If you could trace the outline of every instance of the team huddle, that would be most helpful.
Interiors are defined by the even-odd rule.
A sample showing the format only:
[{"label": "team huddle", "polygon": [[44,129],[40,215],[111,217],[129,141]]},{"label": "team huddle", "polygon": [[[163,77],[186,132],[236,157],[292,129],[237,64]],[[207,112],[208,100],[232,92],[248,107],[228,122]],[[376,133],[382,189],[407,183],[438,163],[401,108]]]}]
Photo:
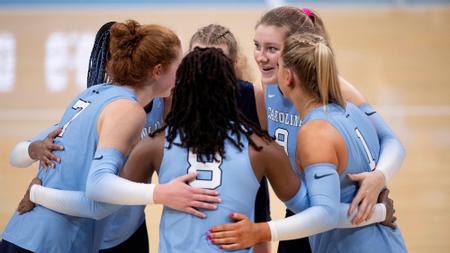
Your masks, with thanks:
[{"label": "team huddle", "polygon": [[[0,253],[41,252],[50,253],[75,252],[150,252],[144,211],[145,205],[160,204],[164,206],[160,224],[158,253],[193,252],[270,252],[270,241],[280,241],[277,252],[408,252],[396,222],[395,211],[386,185],[400,167],[404,158],[403,146],[389,127],[359,92],[338,73],[333,51],[322,19],[312,10],[286,6],[273,9],[264,14],[255,26],[254,57],[261,73],[262,88],[246,81],[246,66],[240,54],[237,40],[229,29],[218,24],[201,27],[191,38],[188,52],[184,57],[179,37],[168,28],[154,24],[140,24],[134,20],[107,23],[98,31],[89,64],[87,88],[70,102],[59,122],[29,140],[18,143],[11,153],[11,165],[18,167],[27,167],[36,161],[40,162],[39,170],[5,229],[0,244]],[[271,220],[269,206],[268,182],[287,207],[285,219]],[[159,184],[150,183],[154,171],[158,177]]]}]

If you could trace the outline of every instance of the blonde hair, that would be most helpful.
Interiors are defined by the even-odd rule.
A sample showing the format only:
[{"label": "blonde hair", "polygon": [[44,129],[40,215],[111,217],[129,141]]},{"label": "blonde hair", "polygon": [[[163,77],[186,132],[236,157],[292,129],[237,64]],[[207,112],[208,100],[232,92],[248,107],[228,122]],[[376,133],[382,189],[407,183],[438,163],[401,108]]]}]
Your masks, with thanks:
[{"label": "blonde hair", "polygon": [[194,50],[193,49],[193,44],[198,43],[203,44],[207,46],[217,46],[224,45],[228,48],[229,54],[228,56],[232,61],[234,65],[237,78],[241,80],[245,80],[249,81],[253,79],[253,74],[245,56],[240,52],[238,43],[235,36],[228,28],[218,24],[209,24],[209,25],[201,27],[193,34],[190,40],[189,47],[190,51]]},{"label": "blonde hair", "polygon": [[335,103],[345,108],[345,101],[342,95],[338,79],[337,69],[332,51],[324,38],[317,35],[309,34],[294,34],[287,38],[285,42],[283,51],[281,56],[285,67],[293,70],[300,80],[303,89],[311,95],[318,102],[324,105],[331,103]]},{"label": "blonde hair", "polygon": [[264,14],[256,24],[255,28],[261,25],[283,27],[287,29],[285,36],[288,37],[293,34],[300,34],[309,33],[321,36],[322,37],[329,41],[328,33],[325,28],[324,22],[316,12],[310,9],[301,9],[297,7],[291,6],[283,6],[272,9]]}]

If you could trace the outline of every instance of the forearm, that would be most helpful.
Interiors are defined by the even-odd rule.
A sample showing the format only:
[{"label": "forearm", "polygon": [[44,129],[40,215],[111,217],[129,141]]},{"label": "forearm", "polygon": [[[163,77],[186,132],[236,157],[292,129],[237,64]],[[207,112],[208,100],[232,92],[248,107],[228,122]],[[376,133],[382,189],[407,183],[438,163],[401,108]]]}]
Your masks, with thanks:
[{"label": "forearm", "polygon": [[88,176],[86,188],[86,195],[89,199],[97,201],[120,205],[144,205],[153,203],[154,184],[136,183],[117,176],[119,170],[123,165],[124,161],[126,160],[125,156],[115,149],[109,148],[98,150],[91,165],[91,169]]},{"label": "forearm", "polygon": [[[337,226],[339,228],[352,228],[359,227],[381,222],[385,220],[386,216],[386,209],[385,205],[380,203],[375,205],[373,209],[374,212],[371,218],[358,224],[352,224],[352,220],[357,214],[359,210],[357,208],[350,217],[348,214],[348,210],[351,204],[345,203],[340,203],[339,210],[339,222]],[[288,209],[296,213],[298,213],[306,209],[310,206],[309,201],[305,187],[304,188],[302,183],[302,186],[294,197],[284,203]]]},{"label": "forearm", "polygon": [[9,158],[10,164],[15,167],[22,168],[28,167],[29,166],[33,164],[36,160],[32,159],[29,155],[28,150],[28,148],[31,143],[30,141],[23,141],[16,144],[16,145],[11,152]]},{"label": "forearm", "polygon": [[390,181],[395,173],[399,170],[402,164],[405,157],[405,150],[403,146],[400,141],[382,118],[380,114],[375,111],[369,104],[363,104],[358,107],[367,114],[377,132],[379,138],[380,144],[380,156],[377,164],[376,169],[382,172],[385,178],[386,183]]},{"label": "forearm", "polygon": [[120,208],[122,206],[98,202],[87,199],[84,192],[76,191],[69,191],[61,190],[45,187],[38,185],[32,185],[30,192],[30,200],[35,203],[57,212],[72,216],[96,219],[97,220],[104,218]]},{"label": "forearm", "polygon": [[315,164],[305,168],[305,181],[308,188],[308,194],[310,199],[311,207],[301,212],[287,218],[268,222],[270,228],[272,241],[283,240],[287,240],[306,237],[336,228],[339,222],[339,216],[340,212],[339,208],[340,190],[340,186],[339,177],[336,171],[336,166],[332,164]]},{"label": "forearm", "polygon": [[46,138],[48,134],[55,130],[59,127],[58,125],[54,125],[50,127],[41,132],[29,140],[20,142],[14,147],[10,154],[9,159],[11,165],[15,167],[24,168],[29,166],[33,164],[36,160],[30,157],[28,149],[30,144],[34,141],[42,140]]},{"label": "forearm", "polygon": [[374,212],[372,216],[367,220],[360,222],[362,223],[356,224],[352,224],[352,221],[358,213],[358,209],[355,210],[352,215],[348,216],[348,210],[350,206],[350,204],[346,203],[341,203],[340,205],[339,218],[339,222],[337,226],[337,228],[353,228],[366,226],[371,224],[383,222],[386,218],[386,207],[384,204],[380,203],[376,204],[373,209]]}]

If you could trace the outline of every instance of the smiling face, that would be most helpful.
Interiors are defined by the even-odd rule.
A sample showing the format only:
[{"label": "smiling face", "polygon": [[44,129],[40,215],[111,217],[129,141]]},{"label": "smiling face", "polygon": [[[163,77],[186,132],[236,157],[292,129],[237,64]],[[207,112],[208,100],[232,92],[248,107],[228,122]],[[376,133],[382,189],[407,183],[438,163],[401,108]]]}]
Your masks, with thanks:
[{"label": "smiling face", "polygon": [[267,84],[277,84],[278,60],[281,54],[284,41],[286,33],[286,28],[269,25],[265,25],[261,24],[256,27],[254,41],[255,46],[254,51],[254,58],[256,62],[261,73],[262,83]]}]

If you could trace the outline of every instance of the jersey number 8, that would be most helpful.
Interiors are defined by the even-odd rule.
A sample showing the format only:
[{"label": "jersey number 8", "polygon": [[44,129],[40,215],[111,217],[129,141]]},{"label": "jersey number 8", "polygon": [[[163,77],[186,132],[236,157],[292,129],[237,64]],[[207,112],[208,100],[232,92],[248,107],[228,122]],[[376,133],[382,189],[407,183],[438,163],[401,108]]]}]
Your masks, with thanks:
[{"label": "jersey number 8", "polygon": [[189,150],[188,157],[188,161],[190,165],[187,172],[198,172],[197,179],[189,183],[192,187],[210,189],[215,189],[221,185],[222,177],[222,171],[220,167],[222,160],[221,156],[216,157],[216,160],[212,159],[206,162],[202,162],[198,159],[198,155],[193,153]]}]

